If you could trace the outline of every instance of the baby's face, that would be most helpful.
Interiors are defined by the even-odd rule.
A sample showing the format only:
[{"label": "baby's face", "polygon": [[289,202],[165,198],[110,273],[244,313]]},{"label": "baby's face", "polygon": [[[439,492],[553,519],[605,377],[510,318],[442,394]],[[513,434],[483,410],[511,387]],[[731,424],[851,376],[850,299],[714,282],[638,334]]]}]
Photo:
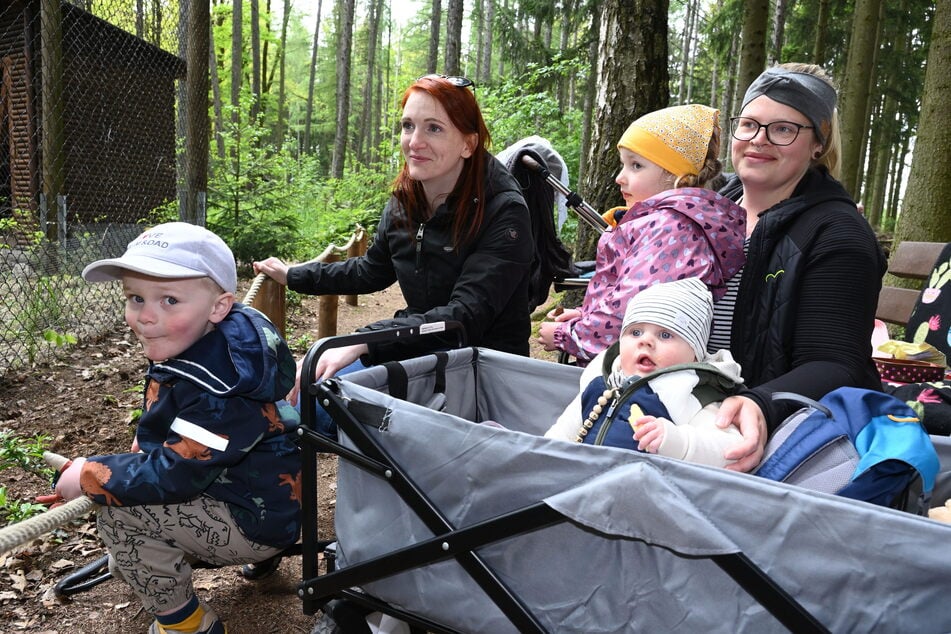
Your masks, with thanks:
[{"label": "baby's face", "polygon": [[147,358],[153,361],[163,361],[181,354],[214,327],[214,323],[221,320],[216,316],[218,300],[221,294],[207,278],[187,279],[162,279],[131,272],[127,272],[122,279],[126,302],[125,315],[126,321],[142,345]]},{"label": "baby's face", "polygon": [[669,329],[650,323],[640,322],[629,325],[621,335],[619,356],[621,368],[625,375],[635,375],[642,376],[661,368],[665,368],[673,365],[692,362],[696,360],[693,350],[686,340]]}]

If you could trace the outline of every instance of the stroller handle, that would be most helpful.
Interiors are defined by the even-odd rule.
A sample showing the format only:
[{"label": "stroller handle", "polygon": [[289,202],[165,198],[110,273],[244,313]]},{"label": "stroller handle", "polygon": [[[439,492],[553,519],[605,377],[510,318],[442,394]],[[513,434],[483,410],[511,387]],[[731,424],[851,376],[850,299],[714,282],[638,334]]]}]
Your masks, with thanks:
[{"label": "stroller handle", "polygon": [[524,165],[543,176],[548,183],[557,191],[566,197],[567,205],[573,209],[580,218],[599,233],[603,233],[608,228],[608,224],[603,217],[577,194],[569,189],[545,167],[529,155],[522,155],[521,160]]},{"label": "stroller handle", "polygon": [[456,336],[458,348],[466,347],[467,339],[466,332],[461,322],[452,320],[443,321],[360,332],[344,335],[325,337],[320,339],[310,347],[304,358],[302,366],[302,376],[314,376],[317,364],[322,354],[331,348],[362,344],[377,343],[444,333],[451,333]]}]

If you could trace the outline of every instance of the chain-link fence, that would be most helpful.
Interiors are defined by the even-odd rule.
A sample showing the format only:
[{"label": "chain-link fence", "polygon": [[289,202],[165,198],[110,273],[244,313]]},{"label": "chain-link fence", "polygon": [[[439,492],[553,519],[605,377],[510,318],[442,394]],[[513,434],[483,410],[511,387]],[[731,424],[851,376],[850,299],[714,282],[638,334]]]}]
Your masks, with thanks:
[{"label": "chain-link fence", "polygon": [[185,126],[176,120],[186,65],[180,51],[180,2],[173,0],[6,0],[0,4],[0,300],[0,377],[8,370],[46,359],[61,345],[99,333],[114,326],[121,315],[120,293],[116,284],[86,284],[79,275],[86,264],[98,258],[118,256],[156,209],[175,203],[179,156],[176,151]]}]

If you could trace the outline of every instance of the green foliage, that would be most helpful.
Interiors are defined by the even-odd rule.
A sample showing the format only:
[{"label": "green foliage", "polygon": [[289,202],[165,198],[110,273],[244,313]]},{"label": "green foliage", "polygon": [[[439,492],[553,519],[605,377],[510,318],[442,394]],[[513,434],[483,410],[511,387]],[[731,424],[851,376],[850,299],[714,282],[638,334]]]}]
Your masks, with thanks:
[{"label": "green foliage", "polygon": [[307,195],[297,178],[301,168],[288,151],[277,149],[267,142],[268,132],[262,125],[248,124],[229,127],[224,133],[226,152],[224,158],[218,158],[213,164],[213,176],[209,184],[208,213],[207,226],[229,244],[239,265],[246,269],[251,262],[268,256],[289,257],[293,252],[299,228],[299,219],[293,208]]},{"label": "green foliage", "polygon": [[508,78],[497,85],[478,90],[477,97],[492,138],[492,147],[496,152],[529,135],[537,135],[549,140],[554,148],[561,154],[569,166],[578,164],[579,155],[582,114],[579,110],[563,110],[554,95],[540,87],[559,79],[564,79],[581,74],[584,66],[575,60],[556,60],[551,66],[528,65],[522,74]]},{"label": "green foliage", "polygon": [[12,311],[12,317],[4,322],[4,339],[18,341],[26,351],[29,364],[34,364],[45,345],[60,347],[75,343],[77,339],[74,335],[58,331],[66,327],[69,302],[69,297],[65,296],[61,287],[67,286],[64,276],[43,276],[36,279],[32,291],[24,299],[16,296],[4,297],[1,307]]},{"label": "green foliage", "polygon": [[8,523],[12,524],[23,520],[46,511],[47,507],[43,505],[14,498],[9,495],[7,487],[0,485],[0,516]]},{"label": "green foliage", "polygon": [[0,430],[0,471],[16,467],[39,476],[44,479],[50,479],[54,471],[43,462],[43,453],[50,441],[50,437],[42,433],[31,437],[21,437],[16,435],[10,430]]},{"label": "green foliage", "polygon": [[[35,230],[21,222],[18,218],[30,218],[30,212],[17,209],[12,212],[12,217],[0,218],[0,236],[5,235],[15,234],[19,236],[21,240],[25,240],[28,244],[34,247],[42,243],[45,237],[42,231]],[[8,249],[12,246],[0,241],[0,249]]]},{"label": "green foliage", "polygon": [[366,168],[352,163],[347,166],[342,179],[329,179],[313,184],[308,207],[300,209],[302,230],[296,255],[300,259],[309,259],[317,256],[328,244],[343,244],[353,232],[357,224],[361,225],[372,235],[378,223],[383,209],[390,196],[392,182],[396,175],[395,167],[382,164]]},{"label": "green foliage", "polygon": [[[43,462],[42,455],[51,438],[42,434],[27,438],[16,436],[11,430],[0,430],[0,471],[15,468],[20,468],[39,477],[45,481],[51,481],[54,471]],[[47,510],[45,506],[17,499],[10,496],[7,487],[0,485],[0,515],[6,522],[13,523]]]}]

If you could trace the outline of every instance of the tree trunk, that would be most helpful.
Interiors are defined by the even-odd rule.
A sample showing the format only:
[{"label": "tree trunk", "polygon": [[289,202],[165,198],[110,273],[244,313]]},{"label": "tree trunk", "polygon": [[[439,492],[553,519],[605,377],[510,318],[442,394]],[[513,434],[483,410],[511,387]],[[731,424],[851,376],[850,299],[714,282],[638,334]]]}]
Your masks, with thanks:
[{"label": "tree trunk", "polygon": [[[765,68],[765,54],[769,9],[769,0],[746,0],[742,30],[739,69],[735,90],[737,101],[741,100],[746,90]],[[741,104],[737,103],[735,110],[738,111]]]},{"label": "tree trunk", "polygon": [[874,155],[874,164],[870,161],[871,173],[864,200],[865,214],[873,227],[881,227],[884,214],[884,203],[888,177],[888,169],[891,164],[893,147],[889,141],[893,133],[894,119],[894,104],[891,98],[886,97],[883,107],[883,112],[878,123],[879,130],[875,136],[877,146]]},{"label": "tree trunk", "polygon": [[828,27],[829,9],[830,0],[818,0],[818,10],[817,15],[815,37],[813,49],[813,63],[819,65],[825,64],[825,35]]},{"label": "tree trunk", "polygon": [[215,126],[214,124],[217,156],[220,161],[225,158],[224,128],[223,107],[219,74],[218,73],[218,64],[216,56],[214,40],[212,36],[212,28],[209,24],[209,66],[212,95],[212,106],[215,118]]},{"label": "tree trunk", "polygon": [[306,153],[312,153],[313,149],[311,139],[311,135],[314,101],[314,95],[316,76],[316,70],[318,55],[318,50],[321,16],[322,0],[318,0],[317,7],[316,23],[313,34],[312,47],[310,62],[308,88],[305,119],[304,145],[303,150]]},{"label": "tree trunk", "polygon": [[678,103],[682,104],[687,103],[687,79],[689,71],[691,56],[691,45],[695,38],[693,18],[697,10],[697,0],[688,0],[686,3],[686,10],[684,22],[684,28],[681,39],[681,53],[682,57],[680,67],[680,74],[678,92]]},{"label": "tree trunk", "polygon": [[367,79],[363,86],[362,95],[362,106],[358,136],[357,156],[359,161],[366,165],[370,162],[370,156],[373,150],[372,139],[377,49],[379,41],[379,29],[383,6],[382,0],[370,0],[369,7],[367,43]]},{"label": "tree trunk", "polygon": [[[601,9],[598,0],[590,0],[588,9],[591,15],[591,21],[588,54],[590,65],[584,95],[582,132],[577,181],[579,185],[585,181],[587,158],[590,154],[593,119],[593,114],[598,95],[597,84],[598,55],[601,30],[600,24],[601,16]],[[580,259],[576,254],[576,259]]]},{"label": "tree trunk", "polygon": [[251,77],[251,89],[252,93],[251,110],[251,114],[250,118],[252,122],[256,121],[261,105],[261,76],[260,31],[259,0],[250,0],[250,6],[251,10],[250,15],[250,27]]},{"label": "tree trunk", "polygon": [[441,0],[432,0],[432,12],[430,24],[430,39],[427,63],[427,73],[436,73],[438,66],[438,56],[441,27]]},{"label": "tree trunk", "polygon": [[[890,168],[891,180],[887,205],[887,214],[886,218],[894,222],[897,218],[900,198],[902,194],[902,187],[904,183],[904,174],[906,169],[905,158],[908,154],[910,141],[908,135],[903,135],[901,144],[898,151],[894,154],[892,167]],[[890,228],[894,231],[894,223]]]},{"label": "tree trunk", "polygon": [[189,36],[187,50],[187,101],[188,113],[186,143],[186,157],[188,169],[186,207],[182,211],[183,220],[204,226],[206,219],[207,180],[209,135],[208,124],[208,103],[209,83],[208,74],[210,22],[210,9],[208,0],[190,0],[188,10],[189,23],[188,30]]},{"label": "tree trunk", "polygon": [[279,65],[277,117],[274,143],[278,150],[282,147],[285,133],[286,97],[286,87],[285,68],[288,24],[291,10],[291,0],[284,0],[283,5],[282,28],[281,30],[279,56]]},{"label": "tree trunk", "polygon": [[773,20],[772,39],[770,48],[769,65],[774,65],[782,62],[782,50],[784,43],[784,38],[787,10],[793,8],[787,6],[788,0],[776,0],[776,5]]},{"label": "tree trunk", "polygon": [[951,0],[937,0],[935,9],[922,97],[919,127],[902,211],[896,231],[896,243],[906,239],[922,241],[951,241],[951,214],[940,213],[951,199],[951,158],[951,128],[948,124],[947,114],[951,108],[951,48]]},{"label": "tree trunk", "polygon": [[730,117],[735,113],[739,113],[739,108],[734,109],[733,103],[740,100],[736,98],[738,56],[735,54],[739,46],[739,35],[735,33],[732,39],[728,65],[723,76],[722,98],[719,106],[720,114],[721,138],[720,159],[725,171],[732,171],[732,162],[730,150],[731,141],[730,134]]},{"label": "tree trunk", "polygon": [[[617,171],[617,142],[631,122],[642,115],[667,106],[669,101],[667,0],[610,0],[601,5],[600,39],[597,69],[597,106],[583,187],[588,202],[596,209],[603,211],[623,203],[614,179]],[[578,240],[575,250],[576,259],[589,259],[594,256],[598,237],[595,231],[579,224]]]},{"label": "tree trunk", "polygon": [[243,35],[243,28],[242,1],[232,2],[232,39],[231,62],[231,92],[230,96],[232,111],[231,116],[233,125],[237,127],[239,120],[240,92],[242,81]]},{"label": "tree trunk", "polygon": [[447,22],[445,56],[445,74],[452,75],[461,75],[461,45],[463,14],[464,5],[463,0],[448,0],[447,13]]},{"label": "tree trunk", "polygon": [[848,60],[841,92],[842,171],[841,178],[842,184],[854,197],[858,196],[861,185],[861,176],[864,172],[863,142],[868,130],[869,120],[867,107],[870,91],[870,78],[874,77],[876,70],[874,65],[876,40],[879,29],[879,19],[881,0],[856,0],[848,54]]},{"label": "tree trunk", "polygon": [[335,178],[342,178],[344,169],[349,131],[348,126],[350,103],[351,63],[351,52],[352,48],[355,0],[340,0],[340,14],[338,26],[337,64],[336,103],[336,129],[331,174]]},{"label": "tree trunk", "polygon": [[494,32],[495,0],[484,0],[484,11],[485,15],[484,20],[482,49],[480,50],[481,66],[481,70],[479,76],[479,84],[488,84],[491,77],[493,36]]},{"label": "tree trunk", "polygon": [[[560,28],[559,54],[563,56],[568,56],[570,43],[569,38],[569,34],[573,32],[573,25],[572,16],[574,9],[574,0],[563,0],[563,5],[562,18]],[[563,111],[569,107],[569,78],[565,77],[561,77],[558,84],[557,101],[558,99],[559,108]]]}]

